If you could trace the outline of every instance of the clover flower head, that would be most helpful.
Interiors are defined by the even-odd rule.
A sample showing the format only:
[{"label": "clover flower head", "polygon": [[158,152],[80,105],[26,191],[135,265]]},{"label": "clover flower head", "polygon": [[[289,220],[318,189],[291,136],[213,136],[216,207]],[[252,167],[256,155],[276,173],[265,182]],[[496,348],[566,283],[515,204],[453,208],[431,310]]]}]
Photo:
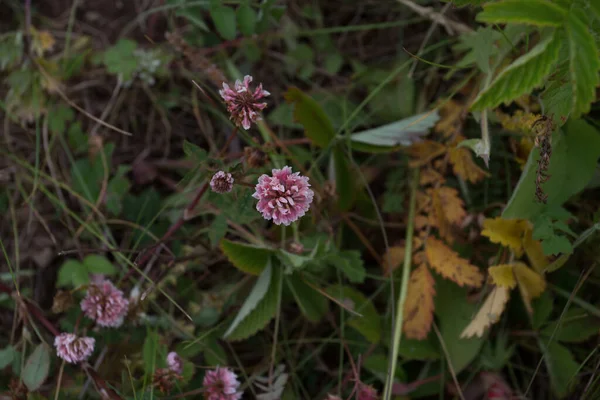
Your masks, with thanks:
[{"label": "clover flower head", "polygon": [[233,187],[234,179],[230,173],[226,173],[223,171],[219,171],[214,174],[210,182],[210,186],[213,191],[217,193],[226,193],[231,191]]},{"label": "clover flower head", "polygon": [[55,337],[54,345],[56,349],[58,357],[59,357],[69,363],[78,363],[86,360],[93,352],[95,344],[95,339],[90,337],[78,337],[77,335],[70,333],[62,333]]},{"label": "clover flower head", "polygon": [[204,393],[205,400],[237,400],[241,399],[243,393],[237,391],[240,384],[235,373],[228,368],[222,368],[218,367],[214,370],[209,370],[206,374],[203,381]]},{"label": "clover flower head", "polygon": [[291,167],[285,166],[283,169],[272,169],[272,176],[264,174],[258,180],[253,197],[259,200],[256,207],[266,220],[271,220],[278,225],[282,224],[287,226],[301,217],[308,211],[313,200],[314,192],[310,189],[309,178],[301,176],[299,172],[293,173]]},{"label": "clover flower head", "polygon": [[260,111],[267,107],[267,103],[260,100],[271,94],[262,88],[262,84],[259,84],[253,92],[249,85],[252,81],[252,76],[246,75],[242,81],[236,80],[234,87],[232,89],[227,83],[223,82],[223,89],[218,92],[226,104],[231,119],[237,126],[241,126],[246,130],[250,129],[252,123],[261,120]]},{"label": "clover flower head", "polygon": [[376,400],[378,399],[378,395],[376,389],[369,385],[364,384],[359,382],[359,386],[357,396],[357,400]]},{"label": "clover flower head", "polygon": [[103,327],[117,327],[121,326],[128,311],[129,302],[124,296],[123,292],[115,287],[110,281],[104,279],[98,280],[91,284],[89,288],[86,296],[81,303],[81,307],[85,315],[89,318],[96,321],[97,324]]},{"label": "clover flower head", "polygon": [[174,372],[180,375],[182,374],[183,370],[183,361],[179,355],[175,352],[169,352],[167,356],[167,364],[169,369]]}]

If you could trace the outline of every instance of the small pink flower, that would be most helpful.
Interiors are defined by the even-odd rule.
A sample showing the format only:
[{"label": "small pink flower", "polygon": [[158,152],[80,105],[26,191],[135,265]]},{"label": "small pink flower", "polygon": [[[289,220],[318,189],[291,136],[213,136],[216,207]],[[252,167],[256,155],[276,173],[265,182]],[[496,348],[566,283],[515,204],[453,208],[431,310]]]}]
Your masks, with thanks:
[{"label": "small pink flower", "polygon": [[167,364],[169,369],[179,375],[181,375],[183,371],[183,361],[179,355],[175,352],[170,352],[167,356]]},{"label": "small pink flower", "polygon": [[237,400],[241,399],[243,393],[237,391],[240,384],[235,373],[228,368],[222,368],[218,367],[214,370],[208,371],[205,376],[203,382],[205,400]]},{"label": "small pink flower", "polygon": [[104,327],[117,327],[121,326],[128,311],[129,302],[124,296],[123,292],[118,289],[108,280],[100,280],[90,285],[86,296],[81,303],[81,307],[87,317],[96,321],[97,324]]},{"label": "small pink flower", "polygon": [[214,174],[210,182],[210,186],[213,191],[217,193],[226,193],[231,191],[233,187],[234,179],[230,173],[226,173],[223,171],[219,171]]},{"label": "small pink flower", "polygon": [[236,80],[233,90],[227,83],[223,82],[223,89],[218,92],[225,102],[231,118],[237,126],[242,126],[246,131],[251,127],[251,123],[261,120],[260,111],[267,107],[267,103],[259,101],[263,98],[271,94],[262,88],[262,84],[259,84],[257,88],[253,92],[250,87],[253,78],[247,74],[242,81]]},{"label": "small pink flower", "polygon": [[277,225],[283,224],[287,226],[301,217],[308,211],[313,199],[314,193],[310,188],[309,177],[300,176],[300,172],[292,173],[291,167],[287,166],[282,169],[272,169],[272,177],[264,174],[259,178],[253,197],[259,200],[256,207],[258,211],[262,213],[263,217],[268,220],[272,220]]},{"label": "small pink flower", "polygon": [[357,400],[376,400],[379,398],[377,392],[372,386],[361,383],[359,383],[359,386],[357,396]]},{"label": "small pink flower", "polygon": [[78,363],[87,359],[93,352],[95,344],[95,339],[90,337],[78,337],[74,334],[70,333],[62,333],[55,337],[54,345],[57,351],[57,356],[69,363]]}]

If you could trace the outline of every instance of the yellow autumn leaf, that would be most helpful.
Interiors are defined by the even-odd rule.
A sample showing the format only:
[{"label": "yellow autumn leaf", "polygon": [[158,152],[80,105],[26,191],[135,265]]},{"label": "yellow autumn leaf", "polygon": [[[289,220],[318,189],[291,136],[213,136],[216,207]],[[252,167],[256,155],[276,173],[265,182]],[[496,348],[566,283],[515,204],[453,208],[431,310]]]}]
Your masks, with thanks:
[{"label": "yellow autumn leaf", "polygon": [[522,296],[526,307],[530,315],[533,311],[531,304],[531,300],[540,296],[546,288],[546,282],[543,276],[527,266],[527,265],[521,262],[518,262],[513,265],[513,270]]},{"label": "yellow autumn leaf", "polygon": [[500,217],[498,217],[491,219],[485,219],[483,223],[483,229],[480,235],[488,237],[491,242],[501,244],[512,249],[517,257],[521,256],[523,252],[523,238],[526,232],[529,228],[529,224],[526,220],[512,219],[504,219]]},{"label": "yellow autumn leaf", "polygon": [[504,264],[491,267],[487,270],[492,278],[494,284],[501,287],[505,287],[511,289],[516,286],[516,282],[515,277],[513,271],[513,264]]},{"label": "yellow autumn leaf", "polygon": [[453,242],[453,236],[452,227],[460,225],[463,221],[467,214],[464,208],[464,203],[458,194],[458,190],[445,186],[437,188],[431,188],[426,191],[431,199],[431,209],[429,215],[429,224],[437,227],[442,238],[449,242]]},{"label": "yellow autumn leaf", "polygon": [[435,282],[426,264],[421,264],[419,267],[412,271],[408,285],[407,297],[404,306],[404,321],[403,330],[408,338],[421,340],[426,338],[430,330],[433,319],[435,288]]},{"label": "yellow autumn leaf", "polygon": [[533,239],[532,234],[532,230],[528,229],[524,236],[523,241],[523,247],[529,261],[534,270],[539,273],[542,273],[549,264],[548,258],[544,255],[542,247],[540,241]]},{"label": "yellow autumn leaf", "polygon": [[31,31],[32,42],[31,43],[32,49],[37,56],[40,57],[47,51],[51,51],[56,42],[55,38],[53,36],[50,32],[45,30],[39,31],[31,26],[30,32]]},{"label": "yellow autumn leaf", "polygon": [[385,269],[384,273],[387,275],[392,271],[396,270],[400,265],[403,261],[404,257],[405,249],[403,246],[393,246],[389,247],[383,257],[383,264]]},{"label": "yellow autumn leaf", "polygon": [[414,160],[408,164],[412,167],[416,167],[421,166],[426,164],[435,158],[443,154],[447,151],[447,147],[443,144],[436,141],[428,140],[424,140],[424,141],[416,143],[412,145],[407,149],[408,153]]},{"label": "yellow autumn leaf", "polygon": [[420,173],[419,178],[419,182],[420,186],[425,186],[434,185],[438,183],[444,183],[445,181],[444,176],[432,168],[424,168]]},{"label": "yellow autumn leaf", "polygon": [[467,147],[454,147],[449,149],[449,158],[451,165],[452,163],[454,173],[466,181],[470,181],[472,183],[476,183],[484,179],[489,174],[477,165],[472,158],[472,153]]},{"label": "yellow autumn leaf", "polygon": [[432,237],[428,237],[425,248],[426,256],[430,266],[445,278],[453,281],[461,286],[465,285],[475,287],[480,287],[483,281],[483,275],[476,266],[470,264],[467,260],[462,258],[455,252],[439,240]]},{"label": "yellow autumn leaf", "polygon": [[481,308],[468,326],[463,331],[460,336],[462,338],[470,338],[474,336],[482,337],[486,329],[498,321],[505,308],[509,298],[509,289],[505,287],[496,286],[490,293],[483,304]]},{"label": "yellow autumn leaf", "polygon": [[446,137],[450,137],[458,132],[462,126],[463,120],[467,113],[465,105],[452,100],[448,100],[440,109],[441,118],[434,127],[434,131],[442,134]]}]

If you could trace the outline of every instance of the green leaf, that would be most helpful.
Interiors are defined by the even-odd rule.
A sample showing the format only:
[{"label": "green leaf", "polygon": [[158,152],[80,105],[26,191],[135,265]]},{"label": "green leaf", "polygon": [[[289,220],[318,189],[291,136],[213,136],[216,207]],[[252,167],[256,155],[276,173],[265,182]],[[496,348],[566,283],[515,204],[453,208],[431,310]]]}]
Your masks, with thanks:
[{"label": "green leaf", "polygon": [[561,253],[566,254],[572,254],[573,248],[569,240],[564,236],[555,234],[551,236],[542,240],[541,243],[544,255],[556,255]]},{"label": "green leaf", "polygon": [[326,259],[328,262],[345,274],[349,281],[353,283],[363,283],[366,276],[366,272],[359,251],[355,250],[346,250],[330,254]]},{"label": "green leaf", "polygon": [[336,133],[331,122],[319,104],[309,96],[304,93],[298,88],[292,87],[285,94],[286,101],[294,104],[294,121],[299,123],[305,128],[305,135],[313,141],[317,146],[324,147],[328,146],[331,141],[335,138]]},{"label": "green leaf", "polygon": [[257,15],[251,6],[247,4],[242,4],[237,10],[237,19],[239,28],[242,34],[246,36],[252,36],[255,32],[257,20]]},{"label": "green leaf", "polygon": [[62,134],[65,132],[67,124],[72,121],[74,117],[74,112],[68,105],[60,104],[52,108],[52,112],[48,112],[48,127],[51,132],[57,134]]},{"label": "green leaf", "polygon": [[279,266],[275,265],[272,269],[271,283],[265,295],[252,311],[238,324],[234,330],[227,335],[226,339],[234,341],[245,339],[253,335],[266,326],[276,314],[278,306],[282,280],[282,272]]},{"label": "green leaf", "polygon": [[223,38],[227,40],[231,40],[235,39],[236,35],[236,14],[234,10],[230,7],[222,5],[217,1],[211,5],[210,10],[210,14],[212,18],[215,25],[216,30]]},{"label": "green leaf", "polygon": [[590,104],[595,100],[596,94],[596,89],[600,82],[599,74],[600,66],[600,60],[598,48],[594,38],[590,32],[590,28],[586,24],[578,15],[578,11],[571,11],[567,20],[566,29],[569,46],[570,60],[570,74],[573,92],[572,107],[572,114],[575,118],[590,111]]},{"label": "green leaf", "polygon": [[106,66],[109,73],[121,76],[123,81],[130,81],[137,69],[138,65],[138,61],[134,54],[137,47],[137,43],[128,39],[120,39],[115,45],[106,50],[103,56],[103,61]]},{"label": "green leaf", "polygon": [[532,49],[524,55],[520,57],[501,72],[487,88],[480,93],[471,107],[472,110],[482,110],[495,107],[501,104],[515,99],[530,91],[543,83],[544,79],[552,69],[558,58],[560,46],[560,42],[557,35],[553,34],[540,42]]},{"label": "green leaf", "polygon": [[553,335],[558,324],[560,326],[556,331],[553,340],[557,340],[562,342],[577,343],[585,341],[600,332],[600,320],[587,314],[583,309],[570,309],[564,316],[561,321],[555,321],[547,325],[541,332],[541,334],[549,338]]},{"label": "green leaf", "polygon": [[552,26],[557,27],[561,26],[567,14],[565,10],[558,6],[548,1],[542,0],[505,0],[484,5],[484,10],[477,15],[477,20],[482,22],[493,23],[514,23],[527,24],[537,26]]},{"label": "green leaf", "polygon": [[533,311],[532,320],[532,324],[533,328],[537,330],[547,321],[551,314],[553,309],[553,300],[549,292],[550,291],[544,291],[540,297],[532,301]]},{"label": "green leaf", "polygon": [[208,158],[208,154],[205,150],[194,144],[186,140],[184,140],[183,146],[183,150],[187,157],[188,157],[199,163],[206,161]]},{"label": "green leaf", "polygon": [[427,360],[440,358],[440,354],[438,346],[432,342],[431,335],[430,335],[424,340],[419,340],[402,337],[398,350],[398,354],[408,360]]},{"label": "green leaf", "polygon": [[57,285],[62,287],[71,285],[75,287],[81,286],[89,283],[89,275],[87,269],[83,264],[76,260],[70,259],[64,262],[59,269]]},{"label": "green leaf", "polygon": [[572,109],[574,88],[570,78],[570,74],[567,61],[558,67],[557,72],[552,73],[547,82],[546,87],[541,97],[544,108],[544,113],[552,117],[554,123],[557,127],[561,127],[567,120],[570,115]]},{"label": "green leaf", "polygon": [[328,302],[326,297],[316,291],[307,284],[296,274],[285,277],[288,286],[298,306],[305,317],[312,322],[319,322],[324,317],[328,310]]},{"label": "green leaf", "polygon": [[120,215],[122,208],[122,202],[123,198],[129,191],[131,184],[125,175],[129,172],[130,168],[129,166],[120,165],[116,174],[108,183],[106,198],[106,206],[109,211],[115,215]]},{"label": "green leaf", "polygon": [[209,237],[211,244],[213,248],[218,246],[219,242],[223,239],[227,231],[228,226],[227,224],[227,220],[225,216],[220,214],[215,217],[212,223],[209,230]]},{"label": "green leaf", "polygon": [[381,318],[371,301],[360,292],[349,286],[337,285],[327,287],[326,292],[345,306],[362,315],[362,317],[351,315],[346,323],[353,328],[367,339],[370,343],[378,343],[381,338]]},{"label": "green leaf", "polygon": [[149,330],[144,342],[142,352],[142,357],[145,373],[149,375],[153,374],[156,369],[162,367],[166,364],[166,355],[167,350],[166,346],[160,343],[160,337],[157,332]]},{"label": "green leaf", "polygon": [[351,173],[349,164],[341,143],[338,143],[333,150],[333,162],[335,174],[336,190],[338,198],[338,206],[341,211],[346,211],[350,209],[354,203],[356,191],[355,187],[356,177]]},{"label": "green leaf", "polygon": [[433,110],[407,118],[401,120],[396,122],[371,129],[355,133],[350,136],[352,141],[367,144],[381,146],[399,146],[397,145],[409,146],[417,139],[424,135],[436,124],[439,119],[439,115],[437,110]]},{"label": "green leaf", "polygon": [[579,363],[577,363],[569,350],[555,341],[549,344],[546,340],[540,338],[539,344],[544,356],[544,360],[550,379],[553,390],[558,397],[565,397],[570,391],[572,385],[576,379],[572,380],[579,368]]},{"label": "green leaf", "polygon": [[205,32],[209,32],[210,30],[206,24],[203,19],[203,10],[200,6],[192,7],[187,7],[176,10],[175,15],[181,17],[185,18],[201,30]]},{"label": "green leaf", "polygon": [[243,272],[255,275],[259,275],[267,265],[271,256],[275,252],[269,249],[223,239],[220,244],[220,248],[232,264],[237,268]]},{"label": "green leaf", "polygon": [[544,191],[548,195],[547,206],[537,202],[534,195],[537,163],[540,154],[536,151],[532,151],[526,164],[516,188],[502,215],[506,219],[528,219],[533,220],[546,209],[562,205],[566,201],[575,194],[583,190],[594,174],[600,153],[600,133],[593,127],[583,120],[569,120],[565,127],[566,134],[559,131],[554,133],[552,140],[552,153],[548,173],[550,178],[543,186]]},{"label": "green leaf", "polygon": [[469,365],[479,353],[479,351],[485,339],[476,337],[468,339],[459,338],[461,333],[467,325],[471,323],[473,316],[477,310],[478,304],[467,301],[467,290],[436,275],[436,282],[435,313],[439,320],[439,329],[447,350],[449,360],[457,374]]},{"label": "green leaf", "polygon": [[1,350],[0,351],[0,370],[4,369],[7,366],[12,363],[13,359],[15,358],[16,352],[13,346],[9,345],[8,346]]},{"label": "green leaf", "polygon": [[87,255],[84,260],[83,263],[88,272],[95,274],[114,275],[117,271],[115,267],[106,257],[98,255]]},{"label": "green leaf", "polygon": [[237,327],[257,306],[267,293],[271,285],[272,271],[272,262],[269,261],[263,270],[249,295],[246,299],[230,326],[224,335],[225,338],[231,334]]},{"label": "green leaf", "polygon": [[48,348],[43,344],[39,344],[28,358],[21,374],[22,381],[27,387],[29,391],[36,391],[44,382],[48,375],[50,363],[50,354]]}]

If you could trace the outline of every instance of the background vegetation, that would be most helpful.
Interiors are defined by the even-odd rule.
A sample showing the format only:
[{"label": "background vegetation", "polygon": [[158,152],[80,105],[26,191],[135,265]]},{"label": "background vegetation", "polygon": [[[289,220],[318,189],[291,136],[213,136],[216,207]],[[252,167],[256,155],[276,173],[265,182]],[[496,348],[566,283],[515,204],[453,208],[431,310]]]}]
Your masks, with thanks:
[{"label": "background vegetation", "polygon": [[[1,80],[0,235],[0,391],[11,398],[202,398],[205,372],[220,365],[236,372],[246,399],[365,399],[370,385],[382,399],[427,398],[494,399],[598,398],[600,311],[598,258],[600,123],[598,93],[600,62],[600,3],[594,0],[318,1],[100,0],[4,1],[0,15],[0,74]],[[259,175],[287,165],[309,178],[316,197],[308,214],[287,228],[262,219],[252,195]],[[83,316],[79,303],[99,274],[110,280],[129,298],[129,312],[120,328],[103,328]],[[217,90],[247,75],[270,92],[262,120],[247,130],[235,127]],[[93,356],[81,364],[68,364],[56,356],[53,337],[60,332],[73,332],[96,339]],[[167,388],[156,379],[173,350],[183,359],[183,372]],[[236,183],[231,193],[219,194],[208,189],[208,182],[219,169],[231,173]]]}]

